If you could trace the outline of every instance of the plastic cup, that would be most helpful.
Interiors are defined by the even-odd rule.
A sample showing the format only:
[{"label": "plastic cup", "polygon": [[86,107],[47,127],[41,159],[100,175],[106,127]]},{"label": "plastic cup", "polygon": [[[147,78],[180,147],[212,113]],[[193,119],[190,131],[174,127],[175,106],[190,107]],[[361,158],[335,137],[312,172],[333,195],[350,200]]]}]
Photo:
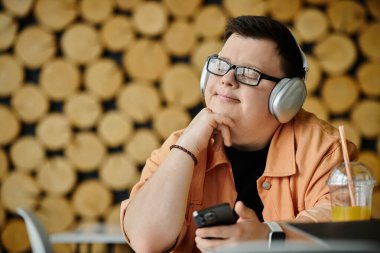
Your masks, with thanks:
[{"label": "plastic cup", "polygon": [[[332,221],[342,221],[365,220],[369,220],[371,217],[371,210],[372,194],[375,181],[373,176],[368,168],[359,162],[351,162],[351,167],[352,181],[348,180],[346,172],[345,164],[343,163],[333,169],[327,182],[330,190],[332,209]],[[356,203],[352,203],[350,194],[354,197]],[[352,187],[352,193],[350,193],[350,183]]]}]

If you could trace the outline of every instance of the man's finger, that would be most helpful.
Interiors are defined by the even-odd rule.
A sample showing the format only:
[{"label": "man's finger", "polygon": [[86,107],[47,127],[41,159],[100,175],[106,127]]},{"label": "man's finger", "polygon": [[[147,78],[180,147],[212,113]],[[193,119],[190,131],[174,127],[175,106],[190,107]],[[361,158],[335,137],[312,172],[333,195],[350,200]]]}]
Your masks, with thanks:
[{"label": "man's finger", "polygon": [[196,238],[195,236],[195,241],[197,245],[198,249],[199,249],[203,252],[202,253],[206,252],[210,252],[214,250],[217,246],[218,247],[232,243],[227,240],[211,239],[213,240],[207,239],[205,239],[197,236]]},{"label": "man's finger", "polygon": [[223,139],[224,145],[229,147],[230,146],[232,145],[231,137],[230,133],[230,129],[226,126],[225,125],[222,125],[218,126],[218,129],[221,133]]},{"label": "man's finger", "polygon": [[230,237],[231,236],[229,228],[229,226],[211,226],[213,227],[201,228],[197,229],[195,235],[202,238],[213,238],[226,239]]},{"label": "man's finger", "polygon": [[239,218],[238,222],[242,220],[249,220],[258,221],[258,219],[256,213],[251,209],[245,206],[242,201],[238,201],[235,206],[235,212],[238,214]]},{"label": "man's finger", "polygon": [[215,151],[217,152],[218,151],[222,148],[223,144],[223,138],[221,133],[217,130],[215,130],[214,133],[213,137],[214,141],[212,145],[214,150]]}]

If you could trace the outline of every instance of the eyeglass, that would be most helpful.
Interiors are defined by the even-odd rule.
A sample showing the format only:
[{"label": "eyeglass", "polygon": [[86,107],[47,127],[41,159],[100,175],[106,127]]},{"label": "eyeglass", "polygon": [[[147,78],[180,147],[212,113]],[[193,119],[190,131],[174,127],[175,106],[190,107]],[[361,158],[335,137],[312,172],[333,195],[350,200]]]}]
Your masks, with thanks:
[{"label": "eyeglass", "polygon": [[208,72],[218,76],[223,76],[228,73],[233,68],[235,72],[235,79],[239,82],[248,85],[253,86],[257,86],[261,79],[265,79],[278,83],[281,79],[265,74],[253,68],[235,65],[232,64],[218,57],[218,55],[212,55],[208,57],[207,66],[207,70]]}]

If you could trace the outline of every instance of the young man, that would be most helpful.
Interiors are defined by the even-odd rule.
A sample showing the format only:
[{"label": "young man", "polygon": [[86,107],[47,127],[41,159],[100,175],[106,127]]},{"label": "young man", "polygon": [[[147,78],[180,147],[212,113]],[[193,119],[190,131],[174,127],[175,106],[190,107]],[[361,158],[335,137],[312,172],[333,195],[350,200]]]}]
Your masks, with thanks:
[{"label": "young man", "polygon": [[[270,229],[263,221],[322,221],[330,219],[329,193],[326,183],[330,170],[343,160],[338,131],[331,126],[297,107],[303,103],[303,95],[292,88],[299,86],[304,89],[301,79],[305,76],[302,54],[294,38],[285,26],[267,17],[243,16],[232,19],[226,27],[224,46],[218,54],[208,58],[202,78],[206,107],[192,121],[186,129],[173,133],[159,149],[154,151],[146,163],[140,180],[133,189],[129,199],[123,202],[121,208],[121,225],[131,246],[138,252],[192,252],[207,251],[219,246],[238,241],[255,240],[267,240]],[[233,225],[196,229],[191,212],[227,201],[239,217],[237,223]],[[356,157],[356,150],[353,144],[348,142],[351,159]],[[277,97],[291,102],[278,102]],[[220,238],[209,240],[209,236]]]}]

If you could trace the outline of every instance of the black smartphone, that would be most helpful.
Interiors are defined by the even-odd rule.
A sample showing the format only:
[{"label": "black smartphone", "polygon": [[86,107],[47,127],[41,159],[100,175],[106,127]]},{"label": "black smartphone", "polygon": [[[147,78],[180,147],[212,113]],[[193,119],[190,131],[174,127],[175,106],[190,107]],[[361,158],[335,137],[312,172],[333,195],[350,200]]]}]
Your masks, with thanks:
[{"label": "black smartphone", "polygon": [[230,225],[236,223],[236,219],[233,213],[232,209],[228,203],[223,203],[198,211],[194,211],[193,214],[193,218],[198,228],[199,228],[222,225]]}]

